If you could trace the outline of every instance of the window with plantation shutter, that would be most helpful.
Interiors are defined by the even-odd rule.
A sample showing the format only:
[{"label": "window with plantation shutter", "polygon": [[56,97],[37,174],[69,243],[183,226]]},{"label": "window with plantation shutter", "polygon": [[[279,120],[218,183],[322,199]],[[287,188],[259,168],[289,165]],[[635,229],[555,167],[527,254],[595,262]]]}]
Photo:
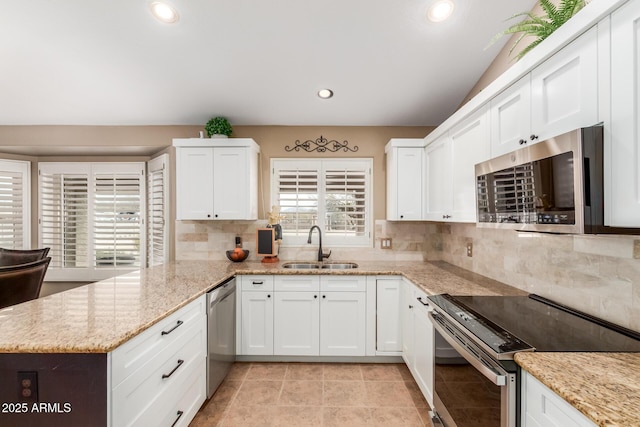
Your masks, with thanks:
[{"label": "window with plantation shutter", "polygon": [[163,154],[148,162],[147,169],[147,266],[151,266],[163,264],[168,260],[169,238],[168,227],[169,222],[168,217],[168,154]]},{"label": "window with plantation shutter", "polygon": [[145,211],[144,163],[45,163],[39,164],[39,211],[40,245],[50,247],[51,262],[47,274],[47,280],[99,280],[111,277],[140,267],[145,254],[145,234],[142,216]]},{"label": "window with plantation shutter", "polygon": [[280,206],[280,212],[284,217],[281,221],[283,232],[283,245],[297,245],[306,244],[309,230],[313,225],[318,225],[323,231],[323,244],[343,246],[368,246],[372,244],[371,235],[371,196],[370,187],[372,163],[370,159],[316,159],[312,160],[296,159],[272,159],[271,204]]},{"label": "window with plantation shutter", "polygon": [[0,247],[11,249],[30,249],[30,163],[25,161],[0,160]]}]

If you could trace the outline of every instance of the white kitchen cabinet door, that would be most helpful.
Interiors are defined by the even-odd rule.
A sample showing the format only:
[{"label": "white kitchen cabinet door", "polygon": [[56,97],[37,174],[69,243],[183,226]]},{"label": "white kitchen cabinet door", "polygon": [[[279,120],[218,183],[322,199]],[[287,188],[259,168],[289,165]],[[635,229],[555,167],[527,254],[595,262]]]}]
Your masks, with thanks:
[{"label": "white kitchen cabinet door", "polygon": [[274,306],[274,355],[300,355],[319,356],[319,292],[276,292]]},{"label": "white kitchen cabinet door", "polygon": [[211,148],[205,147],[182,147],[177,150],[176,177],[176,198],[177,220],[197,220],[213,218],[213,187],[214,183],[213,168],[213,152]]},{"label": "white kitchen cabinet door", "polygon": [[526,371],[522,370],[522,427],[595,427],[596,425],[584,415]]},{"label": "white kitchen cabinet door", "polygon": [[583,127],[594,125],[598,123],[598,39],[597,28],[594,27],[566,46],[531,72],[531,123],[532,137],[537,140],[542,140]]},{"label": "white kitchen cabinet door", "polygon": [[402,357],[410,371],[413,373],[415,356],[414,343],[414,318],[415,304],[414,293],[413,291],[415,287],[412,283],[407,282],[403,282],[402,295],[401,316],[402,314]]},{"label": "white kitchen cabinet door", "polygon": [[[423,185],[424,177],[423,173],[424,155],[423,145],[415,147],[395,147],[387,152],[388,177],[387,184],[387,220],[421,220],[423,205]],[[423,140],[417,140],[422,144]]]},{"label": "white kitchen cabinet door", "polygon": [[424,219],[429,220],[441,221],[450,218],[450,214],[452,203],[452,164],[451,141],[447,134],[434,141],[426,147],[425,152],[426,180],[426,199]]},{"label": "white kitchen cabinet door", "polygon": [[[429,318],[430,307],[424,305],[416,299],[414,303],[415,309],[413,310],[414,314],[414,348],[415,354],[413,375],[415,380],[430,406],[433,407],[434,367],[434,328]],[[426,296],[422,296],[422,301],[426,301]]]},{"label": "white kitchen cabinet door", "polygon": [[490,157],[494,158],[520,148],[530,142],[531,126],[531,93],[530,74],[529,73],[490,101],[490,110],[491,132]]},{"label": "white kitchen cabinet door", "polygon": [[250,153],[245,147],[215,147],[213,154],[213,176],[214,184],[213,195],[214,219],[249,219],[249,192],[247,191],[249,184],[249,178],[248,157]]},{"label": "white kitchen cabinet door", "polygon": [[490,156],[490,144],[489,107],[485,106],[450,132],[452,164],[452,206],[447,220],[457,222],[468,222],[475,223],[477,215],[476,200],[476,193],[475,164],[488,160]]},{"label": "white kitchen cabinet door", "polygon": [[611,112],[610,143],[605,148],[605,223],[610,226],[625,227],[640,227],[640,53],[640,4],[636,2],[628,2],[611,15]]},{"label": "white kitchen cabinet door", "polygon": [[398,352],[402,351],[402,324],[400,311],[402,296],[402,279],[378,279],[376,284],[377,292],[376,297],[377,315],[376,319],[377,325],[377,351],[382,352]]},{"label": "white kitchen cabinet door", "polygon": [[320,356],[365,356],[366,332],[366,292],[322,292],[320,306]]},{"label": "white kitchen cabinet door", "polygon": [[273,346],[274,320],[274,313],[273,292],[269,291],[249,291],[241,293],[242,297],[242,321],[241,323],[242,355],[274,355]]}]

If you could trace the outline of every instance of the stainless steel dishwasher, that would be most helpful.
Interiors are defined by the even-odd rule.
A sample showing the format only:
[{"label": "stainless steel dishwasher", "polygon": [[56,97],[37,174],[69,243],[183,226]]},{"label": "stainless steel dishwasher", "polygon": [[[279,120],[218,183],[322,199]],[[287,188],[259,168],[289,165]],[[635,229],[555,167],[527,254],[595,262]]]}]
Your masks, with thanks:
[{"label": "stainless steel dishwasher", "polygon": [[208,321],[207,392],[207,398],[211,397],[226,376],[235,360],[235,355],[236,283],[235,278],[231,278],[207,293]]}]

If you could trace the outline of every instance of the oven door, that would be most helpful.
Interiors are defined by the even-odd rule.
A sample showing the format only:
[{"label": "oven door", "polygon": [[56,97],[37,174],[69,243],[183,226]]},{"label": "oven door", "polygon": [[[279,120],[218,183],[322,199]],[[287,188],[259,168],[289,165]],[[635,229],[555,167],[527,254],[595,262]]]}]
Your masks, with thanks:
[{"label": "oven door", "polygon": [[435,329],[434,400],[434,410],[432,416],[432,421],[435,427],[517,427],[517,419],[517,372],[507,372],[500,364],[481,349],[466,334],[437,312],[431,312],[430,317]]}]

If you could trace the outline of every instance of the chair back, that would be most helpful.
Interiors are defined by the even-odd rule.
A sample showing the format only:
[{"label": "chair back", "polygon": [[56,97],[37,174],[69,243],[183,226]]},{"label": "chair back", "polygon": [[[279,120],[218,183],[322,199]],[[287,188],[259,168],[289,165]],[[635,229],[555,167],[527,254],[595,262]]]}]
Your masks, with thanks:
[{"label": "chair back", "polygon": [[50,249],[49,247],[41,249],[20,250],[0,248],[0,266],[6,266],[23,264],[42,259],[46,257]]},{"label": "chair back", "polygon": [[24,264],[0,267],[0,309],[9,306],[32,300],[38,298],[43,281],[51,258],[47,257],[43,259]]}]

